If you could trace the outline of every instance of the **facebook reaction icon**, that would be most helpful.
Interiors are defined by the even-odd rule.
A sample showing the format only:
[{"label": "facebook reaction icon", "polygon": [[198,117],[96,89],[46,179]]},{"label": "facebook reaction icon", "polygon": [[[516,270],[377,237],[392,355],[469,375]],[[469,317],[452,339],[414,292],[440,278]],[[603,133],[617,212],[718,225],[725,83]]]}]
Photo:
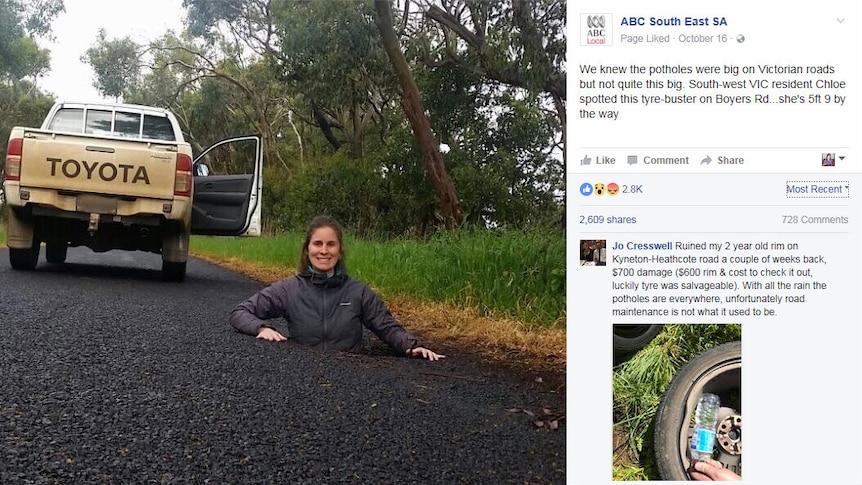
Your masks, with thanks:
[{"label": "facebook reaction icon", "polygon": [[585,196],[589,196],[592,195],[593,191],[593,185],[589,183],[583,183],[580,187],[580,191],[581,195]]},{"label": "facebook reaction icon", "polygon": [[596,183],[594,187],[595,193],[598,197],[604,194],[606,188],[604,184],[602,183]]}]

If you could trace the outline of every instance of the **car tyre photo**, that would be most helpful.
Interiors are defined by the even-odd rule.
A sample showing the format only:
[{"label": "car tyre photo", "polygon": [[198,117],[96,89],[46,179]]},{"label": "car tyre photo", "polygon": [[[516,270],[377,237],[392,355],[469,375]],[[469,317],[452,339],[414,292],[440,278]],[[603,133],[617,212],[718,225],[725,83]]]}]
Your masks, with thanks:
[{"label": "car tyre photo", "polygon": [[741,341],[723,344],[705,351],[687,362],[674,377],[663,396],[656,415],[654,441],[657,467],[664,480],[689,480],[690,460],[688,450],[694,424],[693,415],[702,392],[717,394],[721,400],[714,458],[728,468],[741,476],[741,429],[742,425],[740,392],[741,384]]},{"label": "car tyre photo", "polygon": [[613,326],[613,349],[615,353],[628,353],[635,352],[646,346],[661,330],[664,325],[622,325],[618,324]]}]

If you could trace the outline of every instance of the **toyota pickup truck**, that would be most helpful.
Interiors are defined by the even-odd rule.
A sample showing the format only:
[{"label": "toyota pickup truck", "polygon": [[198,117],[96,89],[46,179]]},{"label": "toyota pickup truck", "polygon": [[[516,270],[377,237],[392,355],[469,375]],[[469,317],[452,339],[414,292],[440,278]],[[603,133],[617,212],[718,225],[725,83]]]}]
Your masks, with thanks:
[{"label": "toyota pickup truck", "polygon": [[190,234],[233,236],[240,235],[260,235],[260,218],[262,151],[261,138],[255,134],[219,141],[194,158],[174,115],[168,110],[145,106],[126,104],[57,103],[52,107],[40,128],[14,127],[9,138],[3,172],[3,183],[8,212],[7,243],[11,267],[17,270],[33,270],[37,265],[43,242],[47,263],[65,263],[68,247],[87,246],[97,253],[117,249],[146,251],[162,255],[162,279],[179,282],[185,278]]}]

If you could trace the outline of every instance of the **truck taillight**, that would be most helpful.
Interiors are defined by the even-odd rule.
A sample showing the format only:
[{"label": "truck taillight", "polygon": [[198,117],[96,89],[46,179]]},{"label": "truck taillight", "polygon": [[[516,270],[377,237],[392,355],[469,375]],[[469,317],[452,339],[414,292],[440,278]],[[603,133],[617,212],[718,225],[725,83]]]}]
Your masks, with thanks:
[{"label": "truck taillight", "polygon": [[192,183],[191,166],[192,165],[190,156],[179,152],[176,159],[176,170],[174,196],[191,196]]},{"label": "truck taillight", "polygon": [[14,180],[16,181],[20,179],[21,159],[23,143],[23,138],[15,138],[8,141],[4,169],[4,176],[5,180]]}]

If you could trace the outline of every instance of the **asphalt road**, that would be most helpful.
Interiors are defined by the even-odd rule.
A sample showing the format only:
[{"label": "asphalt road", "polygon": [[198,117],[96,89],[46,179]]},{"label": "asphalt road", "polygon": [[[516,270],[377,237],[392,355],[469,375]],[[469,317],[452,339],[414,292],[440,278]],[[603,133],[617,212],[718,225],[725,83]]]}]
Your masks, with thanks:
[{"label": "asphalt road", "polygon": [[553,420],[565,414],[564,392],[526,375],[488,365],[458,349],[443,349],[450,357],[437,363],[397,357],[376,341],[362,354],[321,351],[287,343],[268,343],[235,332],[226,320],[230,309],[263,286],[253,280],[196,259],[189,262],[186,282],[162,283],[158,255],[118,251],[96,254],[87,249],[70,249],[67,264],[51,266],[42,259],[34,272],[11,271],[6,250],[0,249],[0,484],[167,483],[420,483],[565,483],[566,420],[557,419],[558,430],[549,429]]}]

